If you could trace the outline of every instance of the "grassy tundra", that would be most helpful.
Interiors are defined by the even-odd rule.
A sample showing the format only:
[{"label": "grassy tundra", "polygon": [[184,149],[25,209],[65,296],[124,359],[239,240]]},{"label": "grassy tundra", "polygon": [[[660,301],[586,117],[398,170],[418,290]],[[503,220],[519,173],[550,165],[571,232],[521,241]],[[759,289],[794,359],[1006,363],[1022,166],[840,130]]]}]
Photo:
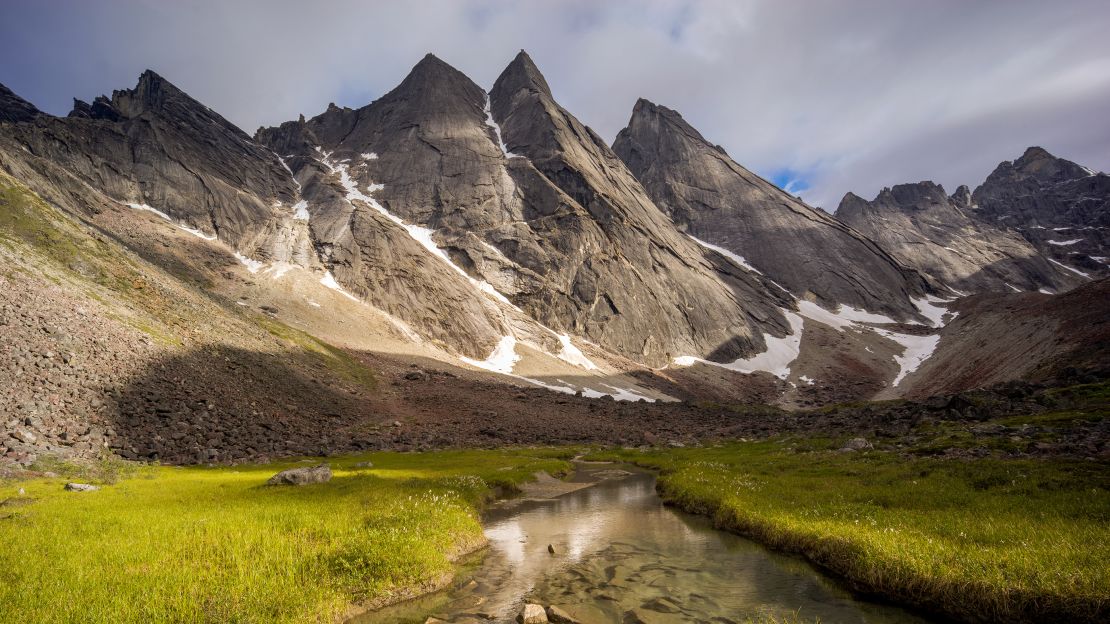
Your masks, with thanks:
[{"label": "grassy tundra", "polygon": [[[451,559],[485,543],[476,512],[497,487],[512,487],[542,469],[556,474],[569,466],[561,452],[523,451],[463,451],[416,454],[381,453],[332,461],[335,476],[330,482],[299,487],[271,487],[263,485],[276,470],[312,464],[289,462],[262,466],[131,468],[111,461],[90,472],[64,466],[49,466],[60,476],[0,484],[0,622],[285,622],[332,621],[356,604],[375,605],[445,583],[452,571]],[[77,479],[103,484],[100,492],[63,492],[63,483]],[[373,467],[354,467],[369,459]]]},{"label": "grassy tundra", "polygon": [[710,515],[717,526],[743,534],[772,547],[801,554],[860,590],[962,619],[1007,622],[1036,621],[1106,621],[1110,613],[1110,468],[1105,463],[1079,460],[941,459],[881,451],[842,454],[832,442],[777,440],[702,448],[607,452],[593,457],[629,461],[661,471],[659,486],[664,499],[687,511]]}]

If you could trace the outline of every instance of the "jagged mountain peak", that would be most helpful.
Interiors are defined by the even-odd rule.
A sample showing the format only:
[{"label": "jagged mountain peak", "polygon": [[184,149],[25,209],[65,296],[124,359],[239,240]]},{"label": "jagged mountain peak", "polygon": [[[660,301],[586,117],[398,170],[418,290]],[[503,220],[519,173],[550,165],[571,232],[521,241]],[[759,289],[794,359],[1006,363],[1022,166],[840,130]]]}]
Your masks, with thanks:
[{"label": "jagged mountain peak", "polygon": [[115,106],[128,117],[136,117],[144,111],[160,108],[167,98],[189,97],[186,93],[151,69],[147,69],[140,75],[135,88],[128,90],[117,90],[113,92],[112,101]]},{"label": "jagged mountain peak", "polygon": [[664,210],[681,229],[700,240],[730,250],[798,297],[814,296],[828,308],[843,304],[906,318],[916,315],[909,297],[922,295],[926,286],[920,276],[906,270],[871,242],[824,213],[809,206],[732,160],[721,148],[709,142],[677,112],[642,99],[636,103],[629,125],[618,134],[613,149],[645,187],[655,204]]},{"label": "jagged mountain peak", "polygon": [[972,205],[972,197],[970,188],[966,185],[960,185],[954,193],[950,196],[950,200],[959,208],[970,208]]},{"label": "jagged mountain peak", "polygon": [[18,122],[29,121],[42,114],[34,105],[19,96],[3,84],[0,84],[0,122]]},{"label": "jagged mountain peak", "polygon": [[147,69],[140,76],[134,89],[114,90],[109,103],[105,97],[104,102],[109,104],[118,112],[121,118],[135,119],[147,113],[156,115],[185,124],[200,124],[204,122],[214,123],[241,140],[251,141],[251,137],[241,129],[151,69]]},{"label": "jagged mountain peak", "polygon": [[899,206],[905,208],[918,208],[925,204],[941,204],[947,202],[948,195],[942,185],[927,180],[914,183],[905,183],[882,189],[876,200],[891,198]]},{"label": "jagged mountain peak", "polygon": [[1084,178],[1091,175],[1091,171],[1071,161],[1053,155],[1042,147],[1032,145],[1017,160],[1001,162],[980,188],[989,187],[995,184],[1011,184],[1015,182],[1027,180],[1039,184],[1051,184]]},{"label": "jagged mountain peak", "polygon": [[108,98],[102,95],[95,98],[92,104],[90,104],[74,97],[73,110],[66,116],[76,118],[103,119],[110,121],[120,121],[123,117],[122,113],[117,109]]},{"label": "jagged mountain peak", "polygon": [[[665,106],[656,104],[642,97],[637,100],[627,128],[621,131],[622,135],[627,132],[629,136],[636,134],[644,134],[636,131],[639,124],[669,124],[671,128],[685,134],[695,141],[723,153],[724,151],[720,146],[712,144],[695,128],[685,120],[679,112]],[[657,136],[663,136],[663,132],[656,130],[650,134]]]},{"label": "jagged mountain peak", "polygon": [[967,186],[962,186],[950,197],[942,186],[930,180],[886,187],[870,202],[850,193],[846,194],[836,214],[838,218],[877,242],[901,262],[933,278],[936,282],[961,292],[971,292],[1051,289],[1055,290],[1065,286],[1069,280],[1044,260],[1015,232],[982,221],[970,210],[971,196]]},{"label": "jagged mountain peak", "polygon": [[502,72],[495,83],[494,90],[502,90],[514,92],[524,88],[540,92],[550,98],[552,94],[549,85],[537,66],[526,51],[522,49]]}]

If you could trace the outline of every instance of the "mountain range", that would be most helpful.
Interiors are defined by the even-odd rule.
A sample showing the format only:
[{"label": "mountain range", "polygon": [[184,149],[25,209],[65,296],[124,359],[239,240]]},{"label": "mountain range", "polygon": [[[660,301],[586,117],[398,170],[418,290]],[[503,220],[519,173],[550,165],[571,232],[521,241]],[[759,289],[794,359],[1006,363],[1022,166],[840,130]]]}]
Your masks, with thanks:
[{"label": "mountain range", "polygon": [[[430,53],[393,90],[358,110],[330,105],[325,111],[248,134],[153,71],[144,71],[135,87],[75,104],[67,117],[48,115],[0,84],[0,162],[6,191],[0,245],[11,267],[6,298],[21,292],[89,308],[105,331],[131,335],[114,343],[80,330],[73,352],[98,353],[116,363],[138,343],[146,370],[191,370],[190,374],[157,373],[147,387],[184,387],[219,369],[219,393],[244,383],[266,406],[228,408],[239,434],[259,437],[246,455],[287,451],[325,435],[317,420],[279,416],[300,411],[338,420],[334,431],[362,431],[365,419],[349,417],[351,397],[302,406],[299,398],[267,390],[274,382],[247,371],[255,353],[294,349],[324,359],[286,362],[318,382],[368,365],[349,354],[368,354],[379,370],[397,370],[397,383],[473,379],[489,392],[522,392],[554,411],[613,409],[610,399],[692,404],[702,401],[764,403],[793,409],[871,398],[917,398],[1017,379],[1042,379],[1105,368],[1110,178],[1035,147],[999,166],[974,191],[963,185],[951,194],[933,182],[894,185],[869,201],[848,192],[834,215],[813,207],[745,168],[669,108],[641,99],[611,146],[557,102],[535,62],[521,50],[488,91]],[[198,461],[227,457],[220,444],[166,414],[221,420],[221,406],[197,394],[165,404],[147,392],[129,393],[136,371],[108,383],[75,376],[90,391],[58,404],[52,382],[28,383],[43,367],[13,363],[5,413],[22,415],[7,426],[28,433],[0,449],[0,456],[24,458],[42,448],[89,454],[99,443],[134,454]],[[418,412],[419,397],[409,394],[372,404],[382,419]],[[219,348],[227,362],[179,367]],[[998,330],[1032,322],[1028,335]],[[283,419],[279,434],[261,424],[269,418]],[[13,343],[7,353],[15,361],[29,356]],[[19,307],[13,299],[4,308],[8,324]],[[62,322],[43,317],[32,324],[58,328]]]}]

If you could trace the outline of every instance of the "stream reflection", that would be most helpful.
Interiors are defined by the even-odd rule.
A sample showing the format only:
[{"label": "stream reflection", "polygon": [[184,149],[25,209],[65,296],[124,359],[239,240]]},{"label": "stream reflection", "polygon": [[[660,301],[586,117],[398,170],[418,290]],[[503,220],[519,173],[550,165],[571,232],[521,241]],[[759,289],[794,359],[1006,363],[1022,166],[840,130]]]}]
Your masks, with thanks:
[{"label": "stream reflection", "polygon": [[551,499],[508,501],[492,508],[484,518],[490,546],[481,562],[464,569],[450,590],[355,619],[359,623],[423,622],[430,616],[449,622],[512,622],[526,601],[557,606],[584,623],[606,622],[655,623],[684,622],[742,622],[768,615],[786,618],[797,611],[799,622],[890,624],[922,623],[926,621],[899,608],[859,601],[802,561],[773,553],[748,540],[713,529],[706,520],[666,508],[656,494],[654,474],[636,471],[629,473],[612,466],[581,464],[573,480],[587,482],[602,478],[598,484]]}]

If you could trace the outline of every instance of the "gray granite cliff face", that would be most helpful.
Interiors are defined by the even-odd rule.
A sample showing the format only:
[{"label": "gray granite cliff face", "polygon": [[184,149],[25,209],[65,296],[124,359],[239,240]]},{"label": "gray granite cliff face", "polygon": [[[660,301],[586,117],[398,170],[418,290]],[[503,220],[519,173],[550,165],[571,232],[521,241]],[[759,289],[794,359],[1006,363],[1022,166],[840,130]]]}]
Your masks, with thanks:
[{"label": "gray granite cliff face", "polygon": [[613,148],[647,190],[654,202],[685,232],[701,240],[728,249],[797,296],[811,298],[831,309],[843,304],[908,320],[917,314],[909,299],[923,296],[929,288],[922,276],[907,268],[873,242],[822,211],[809,206],[734,162],[721,147],[711,144],[675,111],[641,99],[637,102],[628,126],[619,133]]},{"label": "gray granite cliff face", "polygon": [[[429,54],[396,89],[369,105],[356,110],[333,107],[314,118],[260,131],[257,138],[283,155],[301,182],[311,210],[313,235],[328,252],[338,280],[368,297],[382,270],[406,277],[418,273],[419,254],[406,259],[378,257],[379,242],[359,239],[346,223],[386,212],[408,225],[426,229],[430,241],[470,278],[486,284],[532,318],[557,331],[580,335],[614,352],[651,365],[662,365],[679,355],[695,354],[729,360],[764,349],[762,334],[784,335],[790,329],[779,309],[792,303],[763,279],[690,242],[661,214],[623,164],[599,138],[553,101],[546,82],[523,52],[506,68],[489,95],[460,72]],[[379,209],[343,202],[330,168],[342,165],[359,192],[371,195]],[[403,306],[382,305],[406,319],[423,302],[435,310],[444,294],[421,293],[405,298]],[[403,284],[447,282],[429,273]],[[459,310],[464,318],[476,317],[476,311]],[[405,239],[403,230],[390,238]]]},{"label": "gray granite cliff face", "polygon": [[76,100],[74,111],[67,118],[38,114],[4,128],[3,137],[13,148],[11,161],[20,161],[53,188],[40,189],[49,199],[81,209],[92,209],[79,186],[81,182],[120,202],[148,205],[207,234],[214,235],[236,247],[252,247],[272,234],[281,215],[273,206],[277,203],[293,204],[297,189],[275,155],[253,141],[247,134],[152,71],[143,72],[135,89],[115,91],[110,99],[100,96],[90,105]]},{"label": "gray granite cliff face", "polygon": [[910,299],[943,290],[1066,289],[1082,278],[1046,260],[1043,253],[1080,272],[1103,268],[1108,178],[1033,148],[1015,163],[1004,163],[974,194],[965,186],[949,197],[935,184],[901,185],[868,202],[849,194],[837,218],[810,207],[736,164],[671,110],[641,100],[613,149],[559,104],[535,64],[523,51],[506,68],[488,93],[460,72],[430,54],[392,91],[360,109],[329,106],[323,113],[247,134],[155,73],[147,70],[134,88],[76,103],[68,117],[49,116],[8,90],[0,87],[0,166],[54,204],[77,215],[125,205],[148,206],[254,260],[297,264],[338,285],[457,354],[484,359],[505,336],[526,335],[549,351],[560,348],[555,334],[570,333],[644,365],[661,366],[688,354],[723,362],[765,351],[765,337],[788,335],[795,297],[811,298],[831,310],[842,304],[907,320],[920,318]]},{"label": "gray granite cliff face", "polygon": [[837,217],[876,241],[902,262],[917,269],[942,284],[961,293],[990,292],[1011,292],[1015,290],[1064,290],[1078,283],[1075,278],[1051,264],[1017,232],[979,219],[970,205],[967,187],[962,187],[950,198],[941,186],[927,181],[914,184],[903,184],[882,190],[874,200],[867,201],[851,193],[846,195],[837,211]]}]

